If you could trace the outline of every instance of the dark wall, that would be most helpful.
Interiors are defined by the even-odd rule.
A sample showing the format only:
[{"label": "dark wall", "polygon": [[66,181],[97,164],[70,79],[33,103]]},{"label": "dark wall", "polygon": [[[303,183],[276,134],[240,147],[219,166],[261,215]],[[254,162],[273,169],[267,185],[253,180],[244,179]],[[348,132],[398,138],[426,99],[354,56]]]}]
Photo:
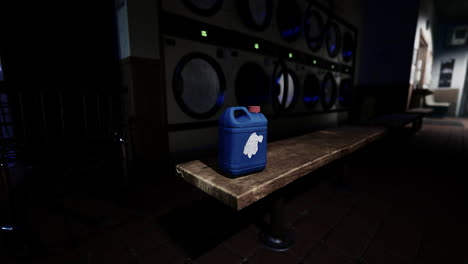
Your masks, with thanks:
[{"label": "dark wall", "polygon": [[363,39],[361,57],[361,72],[359,78],[360,84],[367,85],[384,84],[409,83],[410,71],[414,41],[418,11],[418,1],[407,1],[403,0],[391,1],[371,1],[367,1],[363,26]]},{"label": "dark wall", "polygon": [[121,125],[121,104],[120,77],[116,28],[113,0],[72,2],[68,1],[3,1],[0,10],[0,53],[5,74],[5,81],[0,83],[0,93],[8,94],[8,103],[14,127],[14,136],[21,158],[25,160],[34,160],[47,159],[49,154],[62,159],[67,154],[80,153],[75,147],[82,147],[81,157],[91,156],[100,147],[97,141],[107,144],[113,140],[113,132],[119,130]]},{"label": "dark wall", "polygon": [[105,1],[82,1],[78,2],[62,1],[34,1],[28,2],[12,1],[8,4],[3,5],[0,12],[2,33],[1,38],[1,49],[5,71],[11,81],[29,81],[33,82],[42,81],[50,82],[55,80],[70,83],[79,83],[85,86],[95,86],[100,87],[115,84],[118,77],[118,53],[113,1],[107,0]]},{"label": "dark wall", "polygon": [[401,111],[405,110],[409,83],[412,57],[417,19],[418,15],[419,1],[407,1],[403,0],[389,1],[378,1],[368,0],[365,4],[365,9],[362,33],[362,43],[360,55],[361,64],[358,79],[358,85],[363,93],[373,93],[377,98],[377,104],[379,112],[386,112]]},{"label": "dark wall", "polygon": [[123,186],[125,181],[123,145],[113,132],[122,133],[122,95],[120,89],[120,66],[118,56],[116,21],[114,13],[114,3],[110,0],[84,1],[3,1],[0,8],[0,53],[5,72],[5,81],[0,83],[0,93],[7,93],[9,110],[11,114],[14,131],[12,140],[7,142],[16,153],[15,159],[17,166],[32,167],[33,174],[28,180],[28,184],[41,192],[39,199],[55,194],[58,189],[66,193],[78,190],[106,196]]}]

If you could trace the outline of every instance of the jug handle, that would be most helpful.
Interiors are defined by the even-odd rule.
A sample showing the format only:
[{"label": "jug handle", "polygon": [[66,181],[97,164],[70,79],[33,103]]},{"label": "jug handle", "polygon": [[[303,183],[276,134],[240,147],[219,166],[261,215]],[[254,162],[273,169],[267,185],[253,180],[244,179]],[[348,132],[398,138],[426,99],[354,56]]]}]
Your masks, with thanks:
[{"label": "jug handle", "polygon": [[[231,110],[230,113],[231,120],[236,120],[236,119],[235,115],[234,115],[236,111],[241,111],[245,112],[247,116],[251,119],[250,112],[246,109],[248,108],[240,106],[238,107],[233,107],[229,110]],[[238,122],[236,121],[235,121],[236,123]]]}]

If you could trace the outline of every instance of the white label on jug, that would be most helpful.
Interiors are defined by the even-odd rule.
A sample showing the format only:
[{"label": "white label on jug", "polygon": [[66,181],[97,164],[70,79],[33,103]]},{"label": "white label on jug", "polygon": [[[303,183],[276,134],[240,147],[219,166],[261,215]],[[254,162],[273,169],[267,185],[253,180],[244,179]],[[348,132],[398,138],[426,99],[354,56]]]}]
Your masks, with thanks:
[{"label": "white label on jug", "polygon": [[243,154],[248,156],[250,160],[250,158],[257,153],[258,149],[258,143],[260,143],[263,141],[263,137],[262,135],[258,136],[255,132],[251,134],[248,140],[245,145],[244,149]]}]

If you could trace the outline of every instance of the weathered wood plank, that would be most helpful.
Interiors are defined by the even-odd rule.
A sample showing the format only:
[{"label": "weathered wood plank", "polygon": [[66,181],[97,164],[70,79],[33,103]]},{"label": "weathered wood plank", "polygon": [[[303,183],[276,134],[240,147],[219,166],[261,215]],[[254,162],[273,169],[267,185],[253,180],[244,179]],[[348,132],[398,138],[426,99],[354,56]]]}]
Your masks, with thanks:
[{"label": "weathered wood plank", "polygon": [[411,123],[417,122],[422,119],[424,115],[419,113],[412,113],[406,112],[408,113],[396,113],[384,115],[374,119],[370,121],[370,125],[383,126],[390,128],[400,128]]},{"label": "weathered wood plank", "polygon": [[177,165],[176,169],[179,175],[186,181],[217,199],[234,208],[240,210],[245,207],[303,176],[333,161],[359,149],[383,136],[386,130],[379,127],[342,127],[319,131],[297,137],[274,142],[268,144],[267,161],[266,169],[260,172],[233,179],[223,176],[217,167],[215,158],[201,161],[197,160]]},{"label": "weathered wood plank", "polygon": [[424,114],[424,115],[432,113],[434,111],[433,108],[411,108],[406,111],[407,113],[411,113]]}]

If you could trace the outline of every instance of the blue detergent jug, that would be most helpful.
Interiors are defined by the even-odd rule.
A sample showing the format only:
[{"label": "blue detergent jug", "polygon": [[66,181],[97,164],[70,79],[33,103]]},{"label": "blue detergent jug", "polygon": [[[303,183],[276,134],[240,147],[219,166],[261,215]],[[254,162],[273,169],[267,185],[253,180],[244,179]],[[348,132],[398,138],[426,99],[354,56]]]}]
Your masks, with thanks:
[{"label": "blue detergent jug", "polygon": [[251,106],[249,110],[245,107],[231,107],[226,109],[219,119],[219,146],[218,159],[220,169],[229,174],[236,176],[262,170],[266,167],[267,139],[267,125],[268,121],[260,111],[260,107],[256,106]]}]

